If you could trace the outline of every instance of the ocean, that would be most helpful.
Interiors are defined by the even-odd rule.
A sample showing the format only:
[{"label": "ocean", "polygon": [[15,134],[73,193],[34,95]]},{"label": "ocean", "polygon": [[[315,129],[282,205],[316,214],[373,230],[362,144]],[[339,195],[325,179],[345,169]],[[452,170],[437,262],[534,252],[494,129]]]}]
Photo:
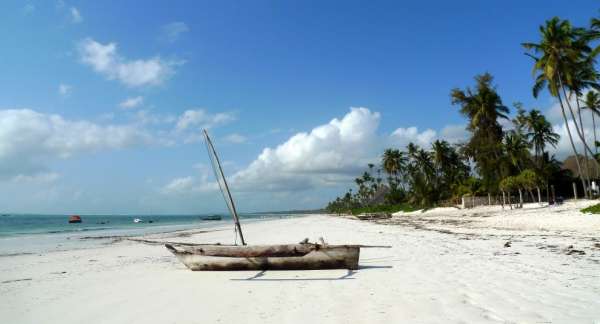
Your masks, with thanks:
[{"label": "ocean", "polygon": [[[52,251],[94,247],[107,241],[107,240],[88,238],[118,236],[133,236],[192,229],[207,229],[230,225],[233,232],[233,224],[230,215],[220,215],[223,220],[202,220],[207,215],[81,215],[82,223],[68,223],[69,215],[0,214],[0,257],[19,254],[32,254]],[[240,215],[242,223],[286,217],[293,217],[298,215],[282,213],[257,213]],[[141,222],[133,222],[137,217]]]}]

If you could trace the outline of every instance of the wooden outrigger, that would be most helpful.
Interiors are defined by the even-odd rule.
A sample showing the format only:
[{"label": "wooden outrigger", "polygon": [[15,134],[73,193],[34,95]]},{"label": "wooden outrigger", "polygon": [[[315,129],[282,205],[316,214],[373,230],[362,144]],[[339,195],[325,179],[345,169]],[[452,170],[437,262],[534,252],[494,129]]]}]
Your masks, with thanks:
[{"label": "wooden outrigger", "polygon": [[246,245],[235,206],[218,157],[216,151],[206,130],[203,130],[207,149],[213,165],[213,169],[223,195],[234,221],[236,233],[243,245],[199,244],[165,244],[166,248],[171,252],[188,268],[195,271],[266,270],[306,270],[329,269],[358,269],[358,262],[361,247],[371,247],[359,245],[328,245],[321,239],[321,244],[309,243],[307,238],[299,244],[263,245],[250,246]]}]

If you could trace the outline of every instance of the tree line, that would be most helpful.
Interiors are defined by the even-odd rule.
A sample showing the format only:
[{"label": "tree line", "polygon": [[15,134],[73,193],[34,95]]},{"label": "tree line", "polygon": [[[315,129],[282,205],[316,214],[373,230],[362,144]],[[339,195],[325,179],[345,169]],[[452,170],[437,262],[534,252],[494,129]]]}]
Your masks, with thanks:
[{"label": "tree line", "polygon": [[[510,120],[510,108],[503,104],[491,74],[485,73],[475,77],[474,87],[452,89],[450,94],[451,102],[467,120],[466,129],[471,136],[464,143],[452,144],[443,140],[437,140],[428,147],[421,147],[411,142],[405,149],[389,148],[384,151],[377,166],[369,163],[367,170],[355,180],[357,190],[350,189],[342,196],[330,202],[326,208],[329,212],[340,213],[359,208],[390,205],[427,207],[458,199],[466,195],[507,195],[512,209],[511,194],[518,194],[521,205],[524,193],[534,200],[542,201],[542,190],[548,195],[550,184],[556,184],[559,190],[566,190],[573,179],[571,172],[563,169],[561,164],[550,151],[556,148],[560,138],[544,115],[537,109],[526,110],[521,103],[512,104],[517,114]],[[596,67],[596,59],[600,51],[600,19],[594,17],[586,27],[574,27],[569,21],[554,17],[540,27],[538,43],[528,42],[522,43],[526,55],[532,58],[534,81],[531,94],[536,98],[544,89],[558,101],[578,172],[577,176],[586,197],[592,197],[591,181],[598,178],[600,169],[595,117],[600,114],[600,75]],[[587,141],[583,121],[591,116],[593,125],[593,144]]]}]

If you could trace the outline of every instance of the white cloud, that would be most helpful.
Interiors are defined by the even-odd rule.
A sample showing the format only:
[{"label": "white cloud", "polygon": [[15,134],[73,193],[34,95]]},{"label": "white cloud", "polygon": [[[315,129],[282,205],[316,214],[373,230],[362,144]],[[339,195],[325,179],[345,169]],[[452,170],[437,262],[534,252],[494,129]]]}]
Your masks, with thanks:
[{"label": "white cloud", "polygon": [[0,110],[0,177],[35,176],[48,172],[46,166],[50,159],[64,159],[79,154],[99,151],[120,149],[134,146],[154,144],[155,140],[147,131],[134,125],[102,125],[82,120],[78,121],[68,120],[59,115],[44,114],[28,109],[10,109],[8,110]]},{"label": "white cloud", "polygon": [[176,130],[181,131],[194,127],[207,128],[211,128],[215,126],[221,125],[235,120],[235,116],[230,113],[221,113],[211,114],[202,109],[197,109],[193,110],[186,110],[179,118],[176,125]]},{"label": "white cloud", "polygon": [[437,137],[437,132],[432,129],[427,129],[420,133],[418,131],[417,127],[410,127],[406,128],[399,128],[394,131],[390,136],[392,140],[396,147],[403,149],[411,142],[427,149],[431,144]]},{"label": "white cloud", "polygon": [[238,144],[245,143],[247,140],[248,139],[244,136],[236,133],[232,133],[224,137],[224,140],[230,143]]},{"label": "white cloud", "polygon": [[193,188],[194,182],[193,178],[191,176],[187,176],[189,177],[176,178],[171,181],[163,188],[163,192],[166,193],[170,194],[175,193],[183,193],[188,192]]},{"label": "white cloud", "polygon": [[29,175],[20,174],[13,177],[11,181],[18,183],[50,183],[54,182],[60,178],[60,174],[53,172],[40,172],[40,173]]},{"label": "white cloud", "polygon": [[174,22],[163,25],[161,28],[159,38],[160,40],[165,42],[172,43],[178,40],[181,35],[182,34],[189,31],[189,27],[183,22]]},{"label": "white cloud", "polygon": [[88,38],[79,43],[78,49],[81,61],[90,66],[97,72],[112,80],[118,80],[124,84],[131,87],[136,87],[157,85],[162,83],[174,73],[174,67],[181,64],[180,62],[166,61],[158,57],[147,59],[128,60],[117,54],[117,43],[109,43],[105,45]]},{"label": "white cloud", "polygon": [[140,106],[143,102],[143,98],[142,96],[138,96],[136,97],[132,97],[128,98],[120,103],[119,105],[121,108],[128,109],[134,108]]},{"label": "white cloud", "polygon": [[175,178],[161,188],[160,192],[167,195],[183,195],[193,193],[214,192],[219,189],[218,184],[214,181],[209,181],[209,169],[203,166],[200,168],[196,168],[201,174],[197,177],[190,176]]},{"label": "white cloud", "polygon": [[58,92],[61,96],[66,97],[70,95],[72,91],[72,86],[65,84],[61,83],[58,88]]},{"label": "white cloud", "polygon": [[466,129],[466,125],[446,125],[440,132],[440,139],[445,140],[452,144],[464,143],[469,139],[470,133]]},{"label": "white cloud", "polygon": [[373,162],[381,146],[376,132],[379,123],[380,115],[365,108],[351,108],[350,112],[341,119],[334,119],[327,124],[316,127],[307,133],[297,133],[284,143],[274,148],[265,148],[259,156],[245,169],[238,172],[232,176],[232,182],[237,190],[283,190],[297,190],[306,189],[318,185],[327,185],[336,184],[353,176],[369,162]]},{"label": "white cloud", "polygon": [[83,21],[83,17],[81,15],[79,11],[76,7],[71,7],[69,11],[71,16],[71,21],[76,24],[79,23],[81,23]]}]

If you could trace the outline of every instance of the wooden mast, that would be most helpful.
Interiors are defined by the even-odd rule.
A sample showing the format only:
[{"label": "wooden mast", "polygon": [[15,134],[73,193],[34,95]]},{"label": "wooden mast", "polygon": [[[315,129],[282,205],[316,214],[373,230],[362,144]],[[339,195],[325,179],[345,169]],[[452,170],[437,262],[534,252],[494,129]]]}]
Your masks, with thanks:
[{"label": "wooden mast", "polygon": [[[218,156],[206,129],[203,130],[203,131],[208,150],[209,156],[213,164],[213,170],[214,172],[224,197],[232,214],[237,232],[240,237],[242,245],[246,245],[243,235],[236,208],[233,200],[223,171],[219,160]],[[223,182],[223,187],[221,187],[221,183],[220,178]]]}]

